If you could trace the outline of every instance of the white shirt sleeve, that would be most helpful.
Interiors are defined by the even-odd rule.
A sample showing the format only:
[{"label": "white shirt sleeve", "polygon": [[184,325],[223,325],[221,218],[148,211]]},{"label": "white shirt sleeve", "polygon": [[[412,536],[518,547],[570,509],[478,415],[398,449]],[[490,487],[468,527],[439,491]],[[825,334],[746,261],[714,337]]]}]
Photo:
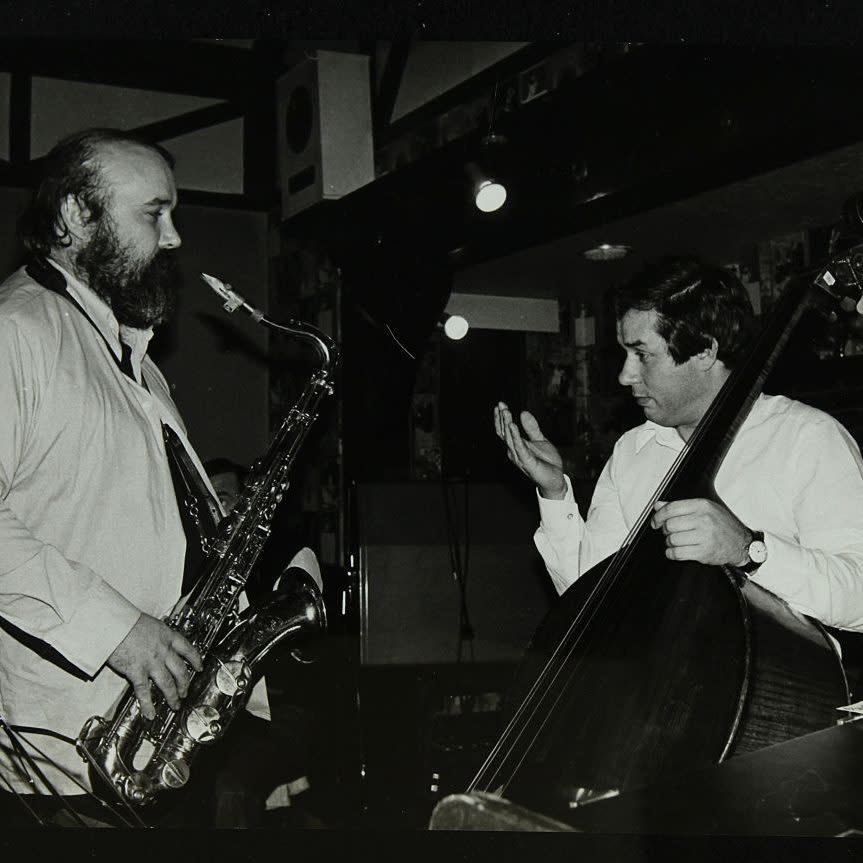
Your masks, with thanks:
[{"label": "white shirt sleeve", "polygon": [[0,377],[0,432],[0,615],[21,630],[44,641],[89,675],[94,675],[136,622],[142,612],[87,566],[67,559],[55,548],[34,536],[5,503],[6,494],[27,443],[27,425],[38,421],[37,409],[39,397],[38,376],[25,372],[33,363],[13,326],[5,326],[0,332],[0,367],[5,371]]},{"label": "white shirt sleeve", "polygon": [[789,476],[787,492],[791,503],[796,531],[793,536],[770,531],[770,524],[754,523],[752,527],[763,530],[769,558],[750,578],[784,599],[800,611],[838,628],[863,629],[863,461],[856,443],[842,426],[825,417],[822,421],[808,424],[801,430],[788,457]]},{"label": "white shirt sleeve", "polygon": [[586,521],[582,517],[575,501],[569,477],[565,477],[567,489],[565,498],[559,501],[542,498],[537,492],[541,521],[533,539],[558,592],[563,593],[577,578],[618,550],[627,534],[627,530],[614,477],[614,455],[606,463],[595,488]]}]

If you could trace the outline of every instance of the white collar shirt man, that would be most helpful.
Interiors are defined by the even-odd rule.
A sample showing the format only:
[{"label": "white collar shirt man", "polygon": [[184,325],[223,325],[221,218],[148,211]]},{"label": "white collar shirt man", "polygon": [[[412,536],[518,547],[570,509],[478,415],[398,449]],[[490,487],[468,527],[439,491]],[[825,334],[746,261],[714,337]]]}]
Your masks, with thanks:
[{"label": "white collar shirt man", "polygon": [[[863,629],[863,463],[858,446],[848,432],[829,415],[786,397],[761,395],[746,418],[717,473],[715,487],[720,498],[743,523],[764,531],[768,559],[750,578],[786,601],[796,610],[839,628]],[[577,508],[568,477],[565,500],[549,500],[538,495],[541,521],[534,540],[559,594],[589,569],[619,549],[685,443],[675,429],[649,421],[621,435],[598,480],[585,522]]]},{"label": "white collar shirt man", "polygon": [[[147,387],[129,381],[109,354],[109,347],[119,358],[121,329],[107,304],[60,266],[70,291],[100,332],[68,300],[34,282],[22,268],[0,286],[0,534],[0,655],[0,712],[13,725],[42,727],[74,739],[90,715],[109,715],[128,683],[103,664],[143,611],[158,618],[167,613],[179,597],[186,546],[162,439],[162,422],[170,424],[188,450],[203,477],[203,469],[188,442],[166,380],[145,353],[152,332],[125,330],[137,380],[145,379]],[[32,740],[50,757],[86,785],[84,764],[72,746],[47,735]],[[0,747],[0,772],[18,791],[38,791],[15,772],[5,746]],[[81,787],[40,758],[40,766],[61,794],[81,793]],[[42,642],[69,662],[42,658]]]}]

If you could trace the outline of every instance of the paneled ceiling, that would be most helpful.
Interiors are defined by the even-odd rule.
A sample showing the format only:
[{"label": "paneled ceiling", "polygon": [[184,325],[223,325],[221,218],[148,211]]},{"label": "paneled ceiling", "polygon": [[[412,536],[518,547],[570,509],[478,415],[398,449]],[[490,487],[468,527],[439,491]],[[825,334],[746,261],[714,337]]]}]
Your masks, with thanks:
[{"label": "paneled ceiling", "polygon": [[[627,278],[646,258],[685,253],[699,254],[718,263],[736,262],[751,244],[809,228],[833,225],[840,221],[843,204],[850,196],[863,193],[863,143],[858,143],[661,206],[484,262],[457,273],[457,290],[513,296],[576,297]],[[582,253],[602,243],[615,243],[631,246],[629,255],[621,261],[591,262]]]},{"label": "paneled ceiling", "polygon": [[[484,157],[483,131],[471,131],[336,202],[322,202],[283,225],[286,233],[331,242],[338,253],[356,255],[381,245],[409,248],[416,257],[445,255],[457,271],[459,289],[536,296],[566,295],[577,284],[617,279],[644,256],[691,249],[720,260],[734,259],[745,244],[803,227],[835,222],[843,199],[863,188],[863,113],[855,109],[863,84],[863,69],[856,50],[839,46],[825,52],[806,46],[709,47],[637,45],[510,115],[495,118],[495,130],[507,139],[501,168],[511,179],[511,196],[503,212],[481,217],[470,204],[465,166]],[[145,127],[159,140],[241,115],[245,118],[246,205],[277,211],[277,175],[273,153],[273,84],[280,74],[316,47],[356,50],[372,57],[373,109],[377,141],[382,141],[466,100],[501,77],[559,49],[561,43],[506,44],[492,61],[482,60],[464,42],[469,77],[410,111],[403,77],[420,52],[432,57],[431,45],[406,38],[389,42],[322,42],[251,39],[80,41],[0,38],[0,70],[12,75],[11,114],[19,120],[28,104],[28,75],[160,90],[224,102]],[[581,251],[599,241],[629,243],[635,253],[624,262],[598,265],[582,260]],[[12,164],[1,179],[10,180],[31,153],[17,125],[13,123]],[[458,46],[449,45],[443,55],[458,56]],[[433,84],[434,71],[423,72]]]}]

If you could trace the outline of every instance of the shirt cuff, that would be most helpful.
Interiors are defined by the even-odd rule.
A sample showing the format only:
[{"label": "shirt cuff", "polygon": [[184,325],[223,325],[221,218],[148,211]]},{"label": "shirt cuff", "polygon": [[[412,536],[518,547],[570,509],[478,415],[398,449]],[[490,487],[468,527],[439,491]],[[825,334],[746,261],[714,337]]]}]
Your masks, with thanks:
[{"label": "shirt cuff", "polygon": [[541,496],[537,488],[536,493],[540,512],[541,528],[549,537],[560,537],[570,532],[572,528],[572,521],[578,517],[578,506],[573,493],[569,477],[564,475],[566,486],[565,498],[558,500],[548,499]]},{"label": "shirt cuff", "polygon": [[778,596],[803,613],[809,615],[817,615],[808,602],[811,585],[807,577],[800,577],[800,545],[764,531],[764,539],[767,550],[767,560],[750,576],[751,580]]},{"label": "shirt cuff", "polygon": [[105,581],[101,579],[93,586],[85,600],[78,606],[72,616],[52,633],[49,643],[78,667],[92,677],[96,674],[136,623],[142,612]]}]

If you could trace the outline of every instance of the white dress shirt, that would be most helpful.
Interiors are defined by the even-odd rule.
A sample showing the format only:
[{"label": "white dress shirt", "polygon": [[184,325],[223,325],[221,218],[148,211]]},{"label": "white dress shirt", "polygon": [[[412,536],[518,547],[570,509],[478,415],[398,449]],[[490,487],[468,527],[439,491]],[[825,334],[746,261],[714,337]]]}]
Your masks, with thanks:
[{"label": "white dress shirt", "polygon": [[[718,471],[714,486],[720,498],[748,528],[764,531],[768,559],[750,578],[788,602],[792,608],[839,628],[863,629],[863,461],[857,444],[844,427],[826,413],[783,396],[760,396],[742,425]],[[684,445],[677,431],[649,421],[621,435],[597,482],[586,520],[582,520],[567,477],[567,497],[560,502],[539,497],[541,523],[534,539],[559,594],[583,573],[619,549]]]},{"label": "white dress shirt", "polygon": [[[172,426],[210,489],[205,472],[189,441],[165,379],[145,352],[153,332],[123,328],[123,338],[132,348],[132,365],[138,382],[143,374],[147,388],[123,375],[110,352],[119,359],[121,330],[108,304],[58,265],[72,294],[100,332],[66,299],[35,283],[22,268],[0,285],[0,626],[0,713],[13,725],[41,727],[76,739],[86,719],[94,715],[109,716],[129,683],[104,664],[143,611],[158,618],[168,614],[180,596],[186,545],[163,443],[162,422]],[[86,785],[84,763],[71,746],[48,736],[27,737]],[[5,750],[5,735],[0,734],[0,788],[6,790],[3,776],[21,791],[45,791],[16,776]],[[62,794],[81,793],[81,788],[40,758],[40,766]],[[63,658],[58,664],[42,657],[32,648],[47,645]]]}]

